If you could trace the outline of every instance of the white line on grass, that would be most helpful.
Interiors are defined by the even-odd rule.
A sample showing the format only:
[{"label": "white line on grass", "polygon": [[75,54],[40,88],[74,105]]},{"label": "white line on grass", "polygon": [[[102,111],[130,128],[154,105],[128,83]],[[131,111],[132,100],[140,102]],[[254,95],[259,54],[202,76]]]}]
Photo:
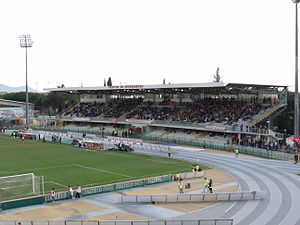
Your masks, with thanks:
[{"label": "white line on grass", "polygon": [[52,181],[47,181],[44,183],[50,183],[60,186],[67,187],[69,185],[65,185]]},{"label": "white line on grass", "polygon": [[30,187],[33,185],[29,184],[25,184],[23,185],[19,185],[15,186],[5,187],[0,188],[2,190],[4,190],[14,188],[21,187],[30,186]]},{"label": "white line on grass", "polygon": [[[134,155],[135,154],[143,155],[152,156],[152,155],[145,154],[145,152],[138,150],[135,152],[131,153],[127,155],[123,154],[124,155],[119,155],[117,156],[128,158],[134,158],[139,160],[152,161],[158,163],[168,164],[173,165],[179,165],[179,166],[183,164],[175,162],[171,162],[161,161],[163,160],[167,158],[168,157],[164,156],[158,155],[154,157],[157,157],[162,159],[160,160],[151,159],[141,158]],[[103,154],[110,154],[110,152],[103,152]],[[179,159],[174,159],[177,160]]]},{"label": "white line on grass", "polygon": [[6,171],[4,172],[0,171],[0,174],[13,173],[22,173],[26,171],[39,170],[48,169],[52,169],[64,167],[75,166],[72,164],[68,164],[59,166],[48,167],[32,168],[27,169],[23,170],[13,171]]},{"label": "white line on grass", "polygon": [[15,144],[11,145],[13,144],[7,145],[1,145],[0,148],[4,148],[8,147],[12,148],[10,147],[21,146],[35,145],[38,143],[20,143],[22,142]]},{"label": "white line on grass", "polygon": [[9,139],[13,140],[15,138],[12,138],[8,135],[0,135],[0,138]]},{"label": "white line on grass", "polygon": [[110,171],[97,168],[85,166],[78,164],[72,164],[74,165],[81,168],[93,170],[101,172],[104,172],[113,174],[126,177],[131,178],[136,178],[131,176],[130,176],[114,172]]},{"label": "white line on grass", "polygon": [[83,184],[83,186],[87,187],[96,186],[107,185],[114,184],[120,182],[128,181],[128,179],[125,178],[121,179],[112,181],[108,181],[110,182],[106,184],[103,184],[103,182],[92,183],[88,184]]}]

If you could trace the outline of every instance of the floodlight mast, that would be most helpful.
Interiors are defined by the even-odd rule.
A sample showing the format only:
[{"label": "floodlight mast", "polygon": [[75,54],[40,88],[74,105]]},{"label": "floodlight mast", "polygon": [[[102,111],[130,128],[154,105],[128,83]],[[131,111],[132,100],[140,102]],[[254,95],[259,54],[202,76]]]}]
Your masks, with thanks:
[{"label": "floodlight mast", "polygon": [[30,35],[26,34],[28,35],[21,35],[19,36],[20,40],[20,46],[21,48],[25,48],[26,52],[26,57],[25,61],[26,67],[26,123],[25,123],[27,128],[29,124],[29,120],[28,105],[28,81],[27,76],[28,78],[27,71],[27,49],[28,47],[32,47],[33,42],[32,41]]},{"label": "floodlight mast", "polygon": [[298,83],[298,4],[300,1],[300,0],[292,0],[295,4],[295,84],[294,103],[294,139],[299,138],[299,102]]}]

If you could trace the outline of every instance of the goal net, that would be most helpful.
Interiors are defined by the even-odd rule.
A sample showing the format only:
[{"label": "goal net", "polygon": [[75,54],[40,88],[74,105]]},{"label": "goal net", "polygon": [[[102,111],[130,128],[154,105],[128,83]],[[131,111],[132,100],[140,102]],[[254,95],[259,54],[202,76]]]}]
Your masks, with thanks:
[{"label": "goal net", "polygon": [[36,176],[32,173],[17,175],[12,176],[0,177],[0,201],[28,196],[41,194],[43,187],[42,177]]}]

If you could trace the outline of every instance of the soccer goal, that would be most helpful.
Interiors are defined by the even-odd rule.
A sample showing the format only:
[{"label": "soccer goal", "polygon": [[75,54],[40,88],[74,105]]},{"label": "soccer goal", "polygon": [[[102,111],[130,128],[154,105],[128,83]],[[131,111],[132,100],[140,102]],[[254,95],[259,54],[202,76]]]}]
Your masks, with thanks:
[{"label": "soccer goal", "polygon": [[5,200],[12,199],[29,196],[32,195],[36,195],[40,194],[44,192],[44,184],[43,177],[33,175],[35,174],[33,173],[27,173],[29,174],[24,174],[16,175],[12,176],[0,177],[0,200]]}]

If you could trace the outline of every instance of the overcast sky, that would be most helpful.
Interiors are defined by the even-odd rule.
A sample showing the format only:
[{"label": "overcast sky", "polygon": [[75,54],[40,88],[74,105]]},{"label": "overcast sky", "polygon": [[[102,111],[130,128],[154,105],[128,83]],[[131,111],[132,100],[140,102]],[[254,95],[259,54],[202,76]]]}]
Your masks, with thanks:
[{"label": "overcast sky", "polygon": [[146,0],[53,0],[49,1],[39,0],[1,0],[0,4],[1,38],[0,63],[0,83],[11,86],[20,86],[25,84],[25,50],[19,47],[19,34],[30,34],[34,42],[32,48],[28,49],[28,78],[30,86],[39,90],[63,84],[68,87],[75,86],[102,86],[104,78],[111,77],[114,85],[123,84],[161,84],[164,77],[167,83],[200,83],[212,81],[214,73],[219,65],[222,82],[289,85],[294,89],[294,68],[295,4],[290,0]]}]

